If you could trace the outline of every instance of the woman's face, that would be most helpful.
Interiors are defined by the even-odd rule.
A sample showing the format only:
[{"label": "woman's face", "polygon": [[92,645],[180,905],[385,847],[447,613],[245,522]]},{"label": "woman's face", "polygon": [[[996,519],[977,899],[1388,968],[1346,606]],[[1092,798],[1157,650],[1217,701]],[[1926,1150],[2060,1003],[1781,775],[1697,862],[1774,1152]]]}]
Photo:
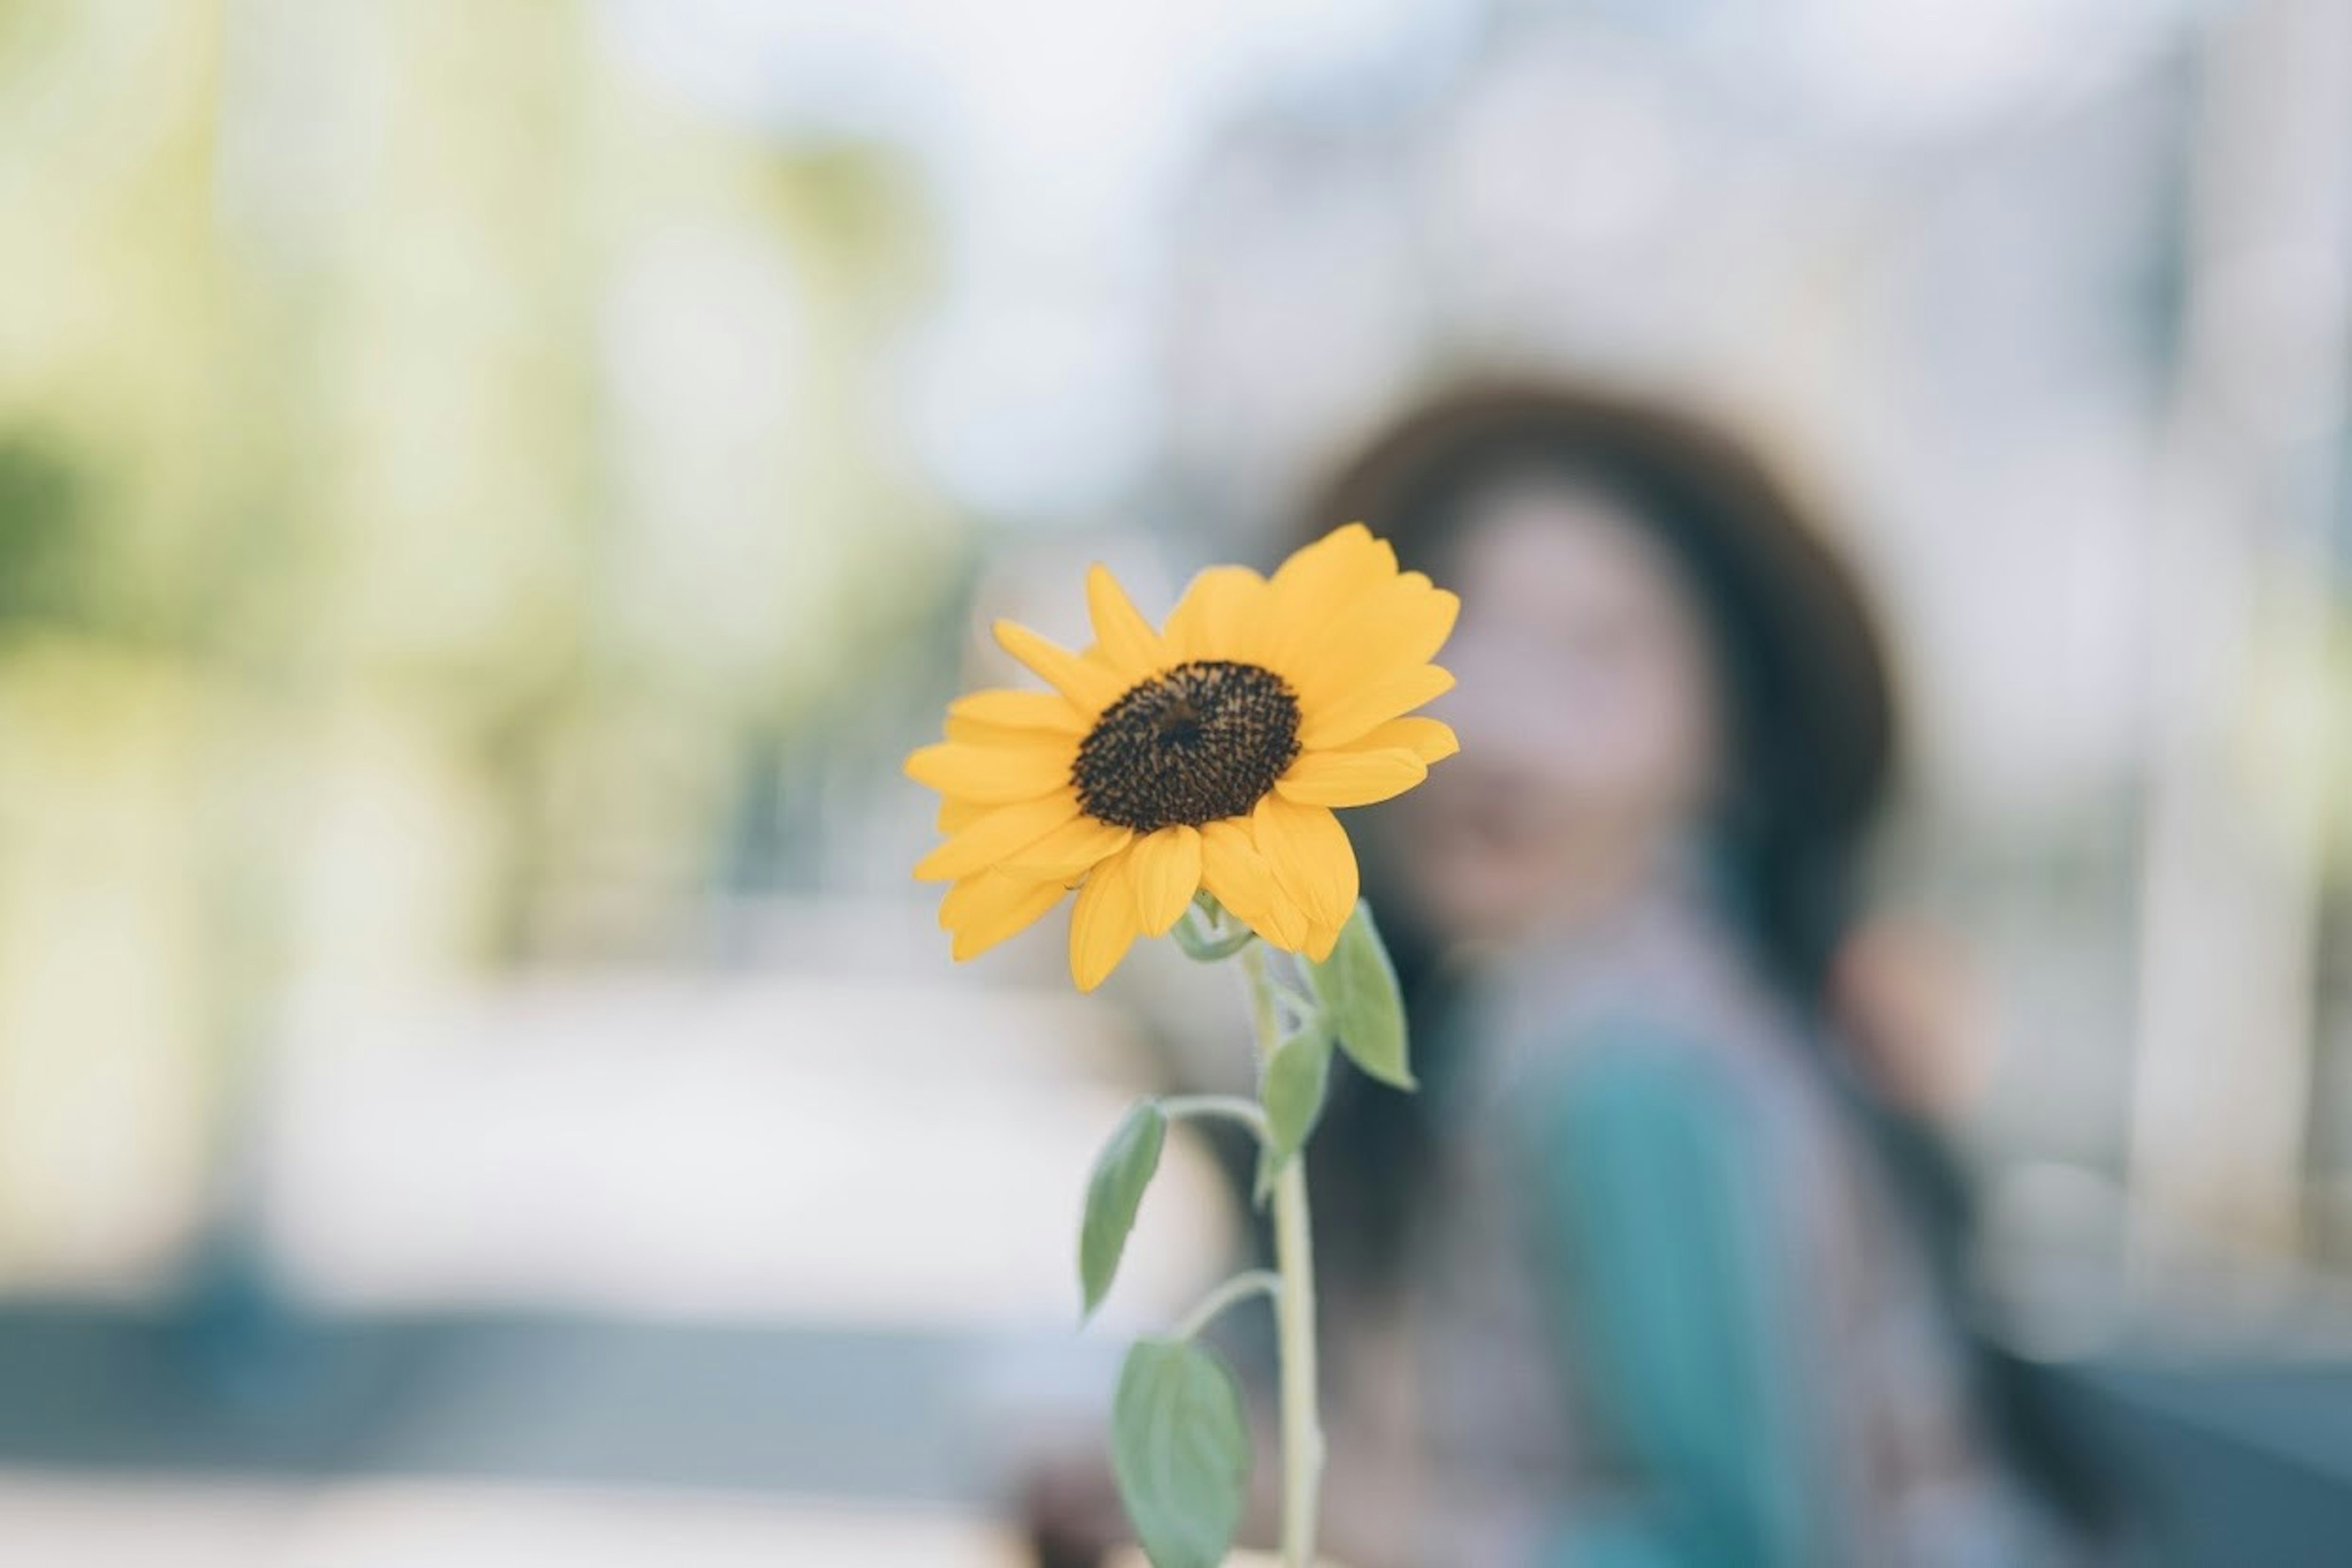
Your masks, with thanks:
[{"label": "woman's face", "polygon": [[1402,865],[1443,935],[1457,940],[1507,942],[1548,921],[1601,908],[1637,887],[1710,800],[1716,763],[1717,711],[1706,637],[1665,549],[1613,499],[1559,481],[1528,481],[1474,505],[1446,573],[1464,606],[1445,659],[1458,684],[1433,710],[1455,727],[1463,748],[1398,810]]}]

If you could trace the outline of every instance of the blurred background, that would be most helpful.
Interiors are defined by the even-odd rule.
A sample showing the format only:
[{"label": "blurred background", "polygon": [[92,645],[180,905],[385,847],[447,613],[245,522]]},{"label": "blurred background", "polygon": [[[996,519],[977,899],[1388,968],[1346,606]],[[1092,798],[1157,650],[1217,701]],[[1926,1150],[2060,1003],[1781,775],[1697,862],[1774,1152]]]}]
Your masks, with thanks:
[{"label": "blurred background", "polygon": [[1019,1434],[1098,1410],[1121,1336],[1187,1302],[1238,1234],[1208,1157],[1180,1148],[1104,1323],[1076,1335],[1069,1237],[1092,1148],[1186,1036],[1224,1041],[1178,963],[1139,962],[1093,1000],[1064,980],[1058,921],[961,970],[906,869],[931,837],[929,797],[897,773],[953,689],[1005,675],[982,632],[1001,613],[1076,637],[1083,563],[1108,560],[1153,615],[1199,563],[1278,554],[1306,487],[1402,401],[1465,371],[1562,371],[1671,395],[1737,422],[1833,512],[1892,632],[1912,726],[1904,800],[1874,867],[1880,897],[1961,952],[1990,1052],[1962,1135],[1989,1210],[1981,1268],[2021,1350],[2076,1368],[2085,1401],[2260,1512],[2352,1504],[2352,550],[2345,469],[2352,253],[2352,10],[2334,0],[1134,0],[458,4],[457,0],[8,0],[0,5],[0,1561],[48,1564],[1016,1563],[1002,1504]]}]

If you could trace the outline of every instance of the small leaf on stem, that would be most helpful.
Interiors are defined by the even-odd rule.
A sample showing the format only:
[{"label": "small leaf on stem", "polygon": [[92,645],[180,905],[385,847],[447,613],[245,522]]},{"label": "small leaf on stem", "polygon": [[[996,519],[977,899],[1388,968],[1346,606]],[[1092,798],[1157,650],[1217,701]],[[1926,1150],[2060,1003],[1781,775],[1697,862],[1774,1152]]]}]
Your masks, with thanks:
[{"label": "small leaf on stem", "polygon": [[1170,933],[1179,948],[1196,962],[1212,963],[1230,958],[1256,938],[1249,927],[1236,921],[1229,921],[1209,896],[1202,893],[1192,907],[1187,910]]},{"label": "small leaf on stem", "polygon": [[1244,1512],[1251,1464],[1251,1443],[1238,1385],[1223,1362],[1195,1342],[1148,1337],[1129,1348],[1114,1402],[1112,1442],[1114,1470],[1129,1516],[1153,1568],[1216,1568],[1224,1559]]},{"label": "small leaf on stem", "polygon": [[1311,1131],[1325,1101],[1332,1047],[1329,1036],[1323,1028],[1312,1024],[1285,1038],[1265,1063],[1262,1074],[1261,1097],[1267,1121],[1267,1153],[1276,1164],[1297,1152]]},{"label": "small leaf on stem", "polygon": [[1367,1074],[1394,1088],[1410,1090],[1417,1087],[1409,1066],[1404,1013],[1396,975],[1367,904],[1360,900],[1326,962],[1308,964],[1310,983],[1341,1049]]},{"label": "small leaf on stem", "polygon": [[1145,1099],[1129,1109],[1097,1157],[1089,1180],[1080,1237],[1079,1263],[1085,1315],[1091,1316],[1111,1286],[1143,1194],[1155,1173],[1165,1140],[1167,1118],[1156,1101]]}]

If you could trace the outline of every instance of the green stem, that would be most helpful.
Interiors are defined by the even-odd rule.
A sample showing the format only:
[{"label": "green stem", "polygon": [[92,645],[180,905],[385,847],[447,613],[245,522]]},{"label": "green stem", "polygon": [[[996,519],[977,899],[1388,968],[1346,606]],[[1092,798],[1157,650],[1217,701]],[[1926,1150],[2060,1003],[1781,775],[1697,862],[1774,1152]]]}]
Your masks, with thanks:
[{"label": "green stem", "polygon": [[1255,1293],[1278,1297],[1282,1280],[1270,1270],[1254,1269],[1234,1276],[1216,1287],[1181,1321],[1174,1332],[1177,1339],[1189,1340],[1197,1336],[1222,1312]]},{"label": "green stem", "polygon": [[1209,963],[1229,958],[1256,940],[1255,932],[1247,926],[1235,923],[1228,927],[1220,916],[1208,915],[1197,905],[1184,913],[1171,933],[1179,947],[1193,960]]},{"label": "green stem", "polygon": [[1282,1550],[1286,1568],[1309,1568],[1316,1559],[1314,1547],[1325,1447],[1317,1406],[1318,1386],[1315,1289],[1307,1193],[1303,1161],[1295,1155],[1285,1163],[1274,1194],[1277,1266],[1282,1287],[1276,1305],[1279,1340],[1284,1474]]},{"label": "green stem", "polygon": [[[1280,1282],[1276,1303],[1279,1348],[1283,1479],[1281,1551],[1284,1568],[1312,1568],[1324,1446],[1318,1415],[1315,1295],[1308,1195],[1303,1160],[1295,1154],[1283,1162],[1274,1193],[1276,1269]],[[1251,945],[1239,955],[1250,985],[1253,1017],[1262,1057],[1270,1055],[1279,1042],[1274,988],[1262,947]]]},{"label": "green stem", "polygon": [[1265,1113],[1256,1102],[1239,1096],[1213,1095],[1170,1096],[1158,1101],[1161,1113],[1171,1121],[1192,1119],[1222,1119],[1238,1122],[1250,1130],[1262,1142],[1269,1136]]}]

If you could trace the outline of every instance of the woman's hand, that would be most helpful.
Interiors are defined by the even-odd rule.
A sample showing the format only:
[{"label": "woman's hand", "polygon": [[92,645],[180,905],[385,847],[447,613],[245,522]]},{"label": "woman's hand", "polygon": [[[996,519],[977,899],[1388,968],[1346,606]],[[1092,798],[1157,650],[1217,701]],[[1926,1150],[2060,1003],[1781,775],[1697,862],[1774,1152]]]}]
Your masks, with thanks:
[{"label": "woman's hand", "polygon": [[1829,989],[1832,1010],[1871,1081],[1888,1100],[1927,1121],[1949,1120],[1965,1111],[1979,1092],[1990,1068],[1988,1005],[1978,978],[1957,942],[1927,922],[1908,917],[1879,917],[1860,924],[1848,935],[1832,960]]}]

